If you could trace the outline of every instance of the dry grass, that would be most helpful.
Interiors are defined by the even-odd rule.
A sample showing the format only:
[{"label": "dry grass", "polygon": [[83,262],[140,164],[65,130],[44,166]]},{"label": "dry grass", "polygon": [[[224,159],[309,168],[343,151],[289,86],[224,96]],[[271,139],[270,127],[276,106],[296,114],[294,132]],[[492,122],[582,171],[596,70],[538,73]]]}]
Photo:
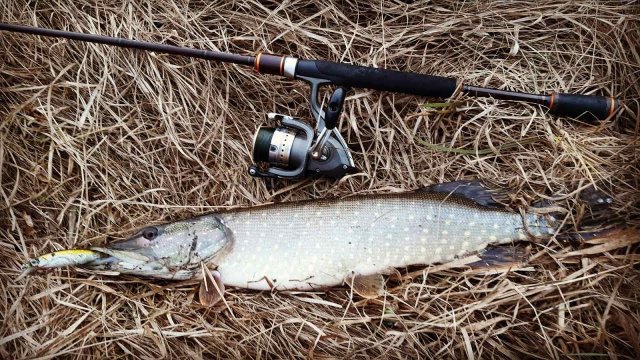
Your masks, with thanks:
[{"label": "dry grass", "polygon": [[424,99],[362,90],[350,93],[340,127],[362,172],[342,181],[264,182],[247,176],[252,135],[269,110],[309,118],[306,85],[261,75],[241,67],[60,40],[0,33],[0,209],[0,358],[88,357],[92,355],[150,358],[232,357],[395,358],[416,357],[499,358],[522,356],[534,358],[589,357],[635,358],[640,351],[639,261],[637,239],[611,245],[557,242],[532,246],[533,260],[519,271],[488,274],[434,266],[408,284],[391,284],[383,300],[363,302],[344,288],[326,293],[263,293],[233,289],[227,297],[230,308],[203,309],[194,300],[194,284],[149,282],[132,278],[111,278],[65,269],[13,283],[25,258],[58,249],[104,243],[107,235],[123,236],[141,225],[185,217],[230,206],[290,200],[407,190],[433,183],[473,177],[513,191],[515,205],[547,197],[572,211],[567,223],[579,221],[586,211],[578,199],[580,190],[592,184],[616,198],[611,211],[624,220],[638,224],[640,196],[639,132],[640,10],[635,1],[562,1],[446,2],[347,2],[325,5],[315,1],[213,3],[209,1],[97,1],[30,2],[6,0],[0,4],[0,21],[104,34],[240,53],[264,51],[460,77],[468,83],[537,92],[558,91],[615,94],[628,105],[618,124],[585,125],[547,115],[541,107],[462,97],[456,113],[425,109]]}]

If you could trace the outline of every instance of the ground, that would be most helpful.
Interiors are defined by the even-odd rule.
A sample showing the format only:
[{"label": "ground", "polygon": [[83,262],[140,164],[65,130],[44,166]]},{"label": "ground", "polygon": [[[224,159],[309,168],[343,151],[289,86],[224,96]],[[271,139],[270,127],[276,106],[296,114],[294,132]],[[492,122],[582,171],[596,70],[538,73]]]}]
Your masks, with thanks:
[{"label": "ground", "polygon": [[[634,1],[482,1],[380,2],[350,1],[330,3],[307,1],[264,2],[155,1],[60,1],[40,2],[9,0],[0,3],[0,21],[247,54],[268,52],[454,77],[472,85],[539,93],[554,91],[617,96],[625,105],[619,117],[599,123],[586,123],[551,115],[541,106],[459,96],[453,99],[431,99],[359,89],[350,91],[339,126],[361,171],[342,180],[264,181],[249,177],[252,134],[273,110],[310,120],[307,85],[238,66],[34,36],[0,32],[0,358],[87,358],[91,356],[158,358],[226,357],[239,358],[382,358],[591,357],[634,358],[640,351],[639,261],[637,239],[617,237],[601,244],[561,240],[590,214],[580,197],[592,185],[615,199],[604,221],[638,225],[640,212],[639,124],[640,8]],[[543,198],[568,211],[558,237],[543,244],[529,244],[532,258],[518,269],[489,273],[448,266],[399,270],[412,278],[388,283],[385,297],[364,301],[345,286],[326,293],[275,293],[230,289],[225,303],[210,309],[198,305],[195,283],[156,282],[130,277],[111,277],[65,268],[15,282],[21,266],[29,257],[60,249],[104,244],[147,225],[240,205],[410,190],[435,183],[474,178],[510,192],[509,205],[523,209]]]}]

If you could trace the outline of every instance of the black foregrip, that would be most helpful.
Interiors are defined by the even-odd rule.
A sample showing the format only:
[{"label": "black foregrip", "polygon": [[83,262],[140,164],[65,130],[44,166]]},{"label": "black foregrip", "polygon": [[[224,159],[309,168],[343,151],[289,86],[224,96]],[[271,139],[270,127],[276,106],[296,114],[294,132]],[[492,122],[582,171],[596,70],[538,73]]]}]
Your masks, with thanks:
[{"label": "black foregrip", "polygon": [[346,64],[317,60],[299,60],[295,71],[296,77],[310,77],[328,80],[337,85],[358,88],[364,88],[431,97],[441,97],[445,98],[453,95],[456,89],[456,79],[420,74],[377,68]]},{"label": "black foregrip", "polygon": [[580,118],[584,120],[603,120],[607,118],[618,111],[619,105],[618,101],[613,98],[600,96],[586,95],[578,95],[562,93],[555,93],[551,95],[549,108],[554,114]]}]

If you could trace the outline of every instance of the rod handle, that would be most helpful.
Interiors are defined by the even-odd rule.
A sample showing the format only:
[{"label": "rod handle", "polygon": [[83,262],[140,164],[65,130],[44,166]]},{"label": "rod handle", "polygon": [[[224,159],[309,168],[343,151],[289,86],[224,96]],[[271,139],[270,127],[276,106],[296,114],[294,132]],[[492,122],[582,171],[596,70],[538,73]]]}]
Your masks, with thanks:
[{"label": "rod handle", "polygon": [[552,113],[557,115],[573,117],[588,121],[603,120],[607,119],[618,111],[620,107],[620,102],[613,97],[609,97],[589,95],[582,95],[562,93],[551,93],[548,106]]},{"label": "rod handle", "polygon": [[430,97],[449,97],[455,92],[457,84],[456,79],[430,75],[419,74],[386,69],[317,60],[299,60],[295,72],[296,76],[324,79],[331,81],[334,85],[356,88],[363,88]]}]

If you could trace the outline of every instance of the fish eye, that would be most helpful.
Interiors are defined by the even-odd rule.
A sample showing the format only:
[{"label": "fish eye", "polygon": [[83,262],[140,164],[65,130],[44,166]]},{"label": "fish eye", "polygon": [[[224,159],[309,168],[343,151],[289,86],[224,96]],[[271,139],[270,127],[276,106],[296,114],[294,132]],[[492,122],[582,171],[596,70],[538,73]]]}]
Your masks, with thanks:
[{"label": "fish eye", "polygon": [[152,240],[156,238],[158,234],[158,229],[154,227],[148,227],[142,230],[142,235],[145,239],[150,240]]},{"label": "fish eye", "polygon": [[28,262],[32,265],[30,266],[37,266],[39,264],[39,260],[37,259],[32,259]]}]

